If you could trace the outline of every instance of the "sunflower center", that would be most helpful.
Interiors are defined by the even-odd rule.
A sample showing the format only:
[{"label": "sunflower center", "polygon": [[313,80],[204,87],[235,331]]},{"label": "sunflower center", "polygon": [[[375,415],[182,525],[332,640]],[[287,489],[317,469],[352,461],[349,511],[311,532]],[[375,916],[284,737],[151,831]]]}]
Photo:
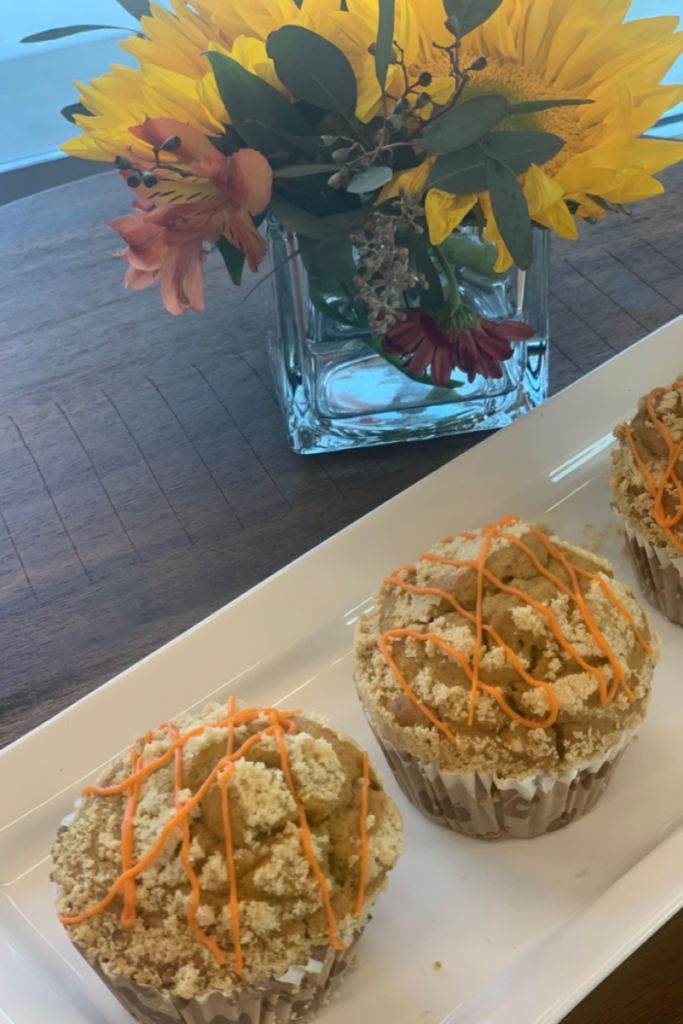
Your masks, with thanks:
[{"label": "sunflower center", "polygon": [[[495,93],[504,95],[510,104],[534,100],[575,98],[518,62],[505,58],[490,58],[484,71],[473,73],[462,97],[468,99],[481,95]],[[569,106],[553,108],[528,114],[514,115],[504,120],[495,130],[515,131],[536,130],[554,133],[565,141],[565,146],[553,160],[544,165],[545,172],[552,177],[566,164],[571,157],[583,151],[584,141],[578,118],[578,107]]]},{"label": "sunflower center", "polygon": [[422,73],[427,72],[431,74],[433,78],[450,77],[452,70],[451,61],[447,53],[441,50],[434,49],[430,60],[418,62],[414,63],[407,68],[411,79],[418,78]]}]

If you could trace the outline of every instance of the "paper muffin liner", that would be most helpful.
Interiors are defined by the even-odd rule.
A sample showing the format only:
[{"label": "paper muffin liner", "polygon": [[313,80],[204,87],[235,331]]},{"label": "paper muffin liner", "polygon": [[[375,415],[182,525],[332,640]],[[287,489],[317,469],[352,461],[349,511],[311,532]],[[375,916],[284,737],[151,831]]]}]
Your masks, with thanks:
[{"label": "paper muffin liner", "polygon": [[566,772],[556,774],[545,772],[521,780],[500,778],[484,772],[465,774],[441,771],[433,762],[423,762],[404,750],[400,750],[378,733],[370,722],[371,728],[404,795],[432,822],[471,837],[490,840],[508,838],[529,839],[556,831],[589,812],[595,805],[606,788],[636,729],[627,730],[606,755]]},{"label": "paper muffin liner", "polygon": [[[247,990],[237,992],[230,996],[223,992],[213,991],[192,999],[184,999],[117,973],[104,961],[88,954],[87,950],[77,943],[73,944],[124,1008],[141,1024],[168,1024],[173,1021],[182,1024],[301,1024],[312,1019],[335,996],[347,971],[351,968],[356,948],[364,929],[360,928],[354,933],[347,949],[336,950],[330,945],[313,946],[306,965],[292,965],[285,974],[256,983]],[[55,842],[56,847],[75,816],[75,811],[63,820]],[[76,809],[81,801],[75,803]]]},{"label": "paper muffin liner", "polygon": [[624,531],[627,548],[643,594],[652,605],[674,623],[683,625],[683,558],[670,558],[666,546],[654,546],[634,527],[624,517],[619,516]]},{"label": "paper muffin liner", "polygon": [[141,1024],[168,1024],[173,1021],[182,1024],[299,1024],[310,1020],[333,998],[352,962],[356,946],[363,929],[354,934],[348,949],[338,951],[328,945],[313,948],[306,966],[291,966],[285,975],[254,984],[250,989],[230,995],[216,990],[199,997],[184,999],[114,972],[100,959],[88,956],[85,950],[76,946],[107,987],[129,1013]]}]

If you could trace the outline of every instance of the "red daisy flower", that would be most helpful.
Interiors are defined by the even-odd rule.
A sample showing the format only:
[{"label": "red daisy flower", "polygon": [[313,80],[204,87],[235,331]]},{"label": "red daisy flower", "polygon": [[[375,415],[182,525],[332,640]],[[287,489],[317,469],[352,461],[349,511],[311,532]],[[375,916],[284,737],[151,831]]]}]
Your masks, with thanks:
[{"label": "red daisy flower", "polygon": [[489,379],[501,378],[503,374],[501,363],[513,356],[512,342],[528,340],[536,333],[528,324],[518,321],[495,322],[477,317],[460,307],[457,315],[439,324],[430,313],[423,309],[403,309],[405,319],[398,322],[387,332],[382,343],[385,351],[393,355],[410,356],[406,368],[411,375],[418,376],[426,372],[430,365],[433,382],[440,386],[447,386],[455,367],[467,374],[469,382],[473,382],[477,373]]}]

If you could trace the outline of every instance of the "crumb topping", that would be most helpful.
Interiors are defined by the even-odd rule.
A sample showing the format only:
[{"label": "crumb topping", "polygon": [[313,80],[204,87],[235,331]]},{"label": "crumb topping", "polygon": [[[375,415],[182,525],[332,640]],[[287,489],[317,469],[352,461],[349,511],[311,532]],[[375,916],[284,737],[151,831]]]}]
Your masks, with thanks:
[{"label": "crumb topping", "polygon": [[[575,574],[589,616],[540,569],[548,571],[571,591],[570,573],[549,554],[542,531],[517,520],[505,524],[504,536],[487,537],[486,530],[446,539],[399,576],[416,590],[437,590],[453,598],[470,617],[461,614],[442,594],[418,593],[395,585],[396,573],[379,590],[373,611],[359,620],[356,637],[356,681],[361,700],[373,726],[388,740],[421,760],[436,762],[442,770],[466,772],[485,771],[501,777],[523,778],[540,771],[560,772],[604,755],[626,730],[637,726],[644,719],[660,643],[631,590],[614,579],[608,561],[550,537],[551,542],[571,565],[590,575]],[[486,543],[490,544],[484,565],[489,574],[508,589],[502,590],[484,573],[482,593],[482,617],[501,642],[483,629],[478,654],[480,688],[472,709],[473,667],[477,646],[476,611],[479,574],[476,566]],[[389,634],[391,659],[423,707],[409,699],[382,651],[382,639]],[[549,617],[540,609],[550,609],[566,643],[559,641]],[[454,743],[424,712],[431,712],[451,732]],[[471,560],[473,566],[447,564]]]},{"label": "crumb topping", "polygon": [[[680,380],[667,388],[659,388],[639,400],[637,413],[629,424],[620,424],[614,432],[619,444],[612,452],[613,468],[608,481],[614,506],[653,546],[666,547],[670,556],[680,558],[683,550],[683,518],[666,529],[662,527],[662,514],[658,515],[651,486],[643,469],[650,474],[655,487],[665,479],[662,495],[662,511],[667,520],[674,520],[681,507],[681,498],[676,482],[683,480],[683,447],[670,467],[671,449],[665,438],[667,434],[675,450],[683,443],[683,393]],[[660,425],[653,422],[651,411]]]},{"label": "crumb topping", "polygon": [[[273,736],[265,734],[237,760],[227,782],[243,970],[240,977],[236,970],[236,945],[230,905],[231,892],[219,782],[215,782],[190,810],[187,857],[201,889],[194,922],[225,955],[222,965],[187,924],[193,891],[182,859],[183,835],[179,825],[172,830],[159,854],[136,876],[136,919],[132,927],[122,926],[123,889],[102,911],[68,927],[72,940],[115,972],[187,999],[214,990],[229,993],[286,972],[293,965],[306,963],[313,947],[328,944],[328,921],[320,885],[305,850],[299,810],[283,773],[280,752]],[[396,806],[384,792],[379,775],[369,765],[367,801],[363,805],[364,755],[355,742],[337,733],[319,716],[295,715],[297,733],[283,737],[296,796],[305,810],[312,849],[325,880],[340,942],[347,942],[366,922],[375,899],[386,888],[388,871],[395,865],[403,845],[402,822]],[[122,829],[128,796],[125,792],[114,795],[85,794],[73,820],[61,830],[53,852],[53,876],[59,887],[57,906],[60,916],[73,919],[89,911],[108,894],[122,873]],[[225,754],[229,730],[216,726],[189,740],[184,749],[182,789],[175,786],[173,758],[145,778],[141,785],[133,823],[135,862],[144,859],[180,806],[187,805]],[[136,765],[148,766],[171,749],[170,731],[162,729],[135,742]],[[199,715],[182,717],[171,724],[182,734],[225,718],[225,708],[212,704]],[[131,777],[130,758],[122,758],[107,769],[97,785],[111,789]],[[234,750],[269,725],[267,717],[234,727]],[[363,857],[362,830],[367,838],[367,866],[360,907],[356,908]],[[363,831],[360,827],[361,806],[368,808]]]}]

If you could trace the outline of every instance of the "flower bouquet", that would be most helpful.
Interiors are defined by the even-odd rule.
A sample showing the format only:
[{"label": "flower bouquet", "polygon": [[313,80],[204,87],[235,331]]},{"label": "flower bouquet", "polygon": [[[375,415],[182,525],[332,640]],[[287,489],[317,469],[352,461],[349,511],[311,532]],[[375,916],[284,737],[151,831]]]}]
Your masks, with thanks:
[{"label": "flower bouquet", "polygon": [[[119,66],[80,90],[80,113],[69,111],[82,133],[63,147],[70,155],[115,162],[135,198],[132,212],[111,224],[125,240],[126,286],[140,290],[159,280],[164,305],[173,315],[204,308],[203,263],[215,247],[235,285],[241,282],[245,263],[256,273],[267,252],[266,231],[271,237],[279,301],[279,344],[286,349],[288,332],[296,337],[286,358],[290,404],[317,401],[314,385],[293,398],[292,372],[301,384],[306,340],[356,352],[410,386],[402,408],[429,408],[488,395],[491,384],[517,392],[524,382],[509,369],[537,330],[521,318],[526,308],[509,284],[532,264],[535,234],[577,238],[577,220],[597,221],[663,189],[653,174],[683,157],[682,144],[640,136],[683,97],[683,86],[658,84],[683,47],[676,18],[659,17],[623,24],[629,0],[249,0],[170,0],[171,12],[153,3],[137,34],[120,45],[140,63],[137,69]],[[374,421],[364,443],[384,439]],[[355,398],[346,417],[363,412]],[[487,306],[486,295],[506,298]],[[489,413],[476,423],[491,424]]]}]

